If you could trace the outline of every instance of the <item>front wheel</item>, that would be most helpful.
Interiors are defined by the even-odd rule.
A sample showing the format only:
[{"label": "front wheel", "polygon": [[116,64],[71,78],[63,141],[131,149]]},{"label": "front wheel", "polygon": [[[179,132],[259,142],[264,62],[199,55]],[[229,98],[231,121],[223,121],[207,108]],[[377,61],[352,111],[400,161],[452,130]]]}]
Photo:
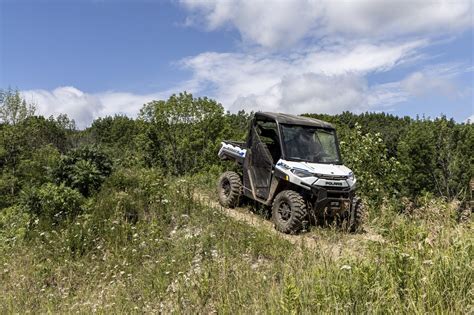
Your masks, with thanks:
[{"label": "front wheel", "polygon": [[365,217],[365,209],[363,204],[360,198],[356,197],[355,196],[352,200],[351,205],[349,211],[348,226],[348,231],[352,233],[359,231],[361,229],[363,221]]},{"label": "front wheel", "polygon": [[240,177],[237,173],[231,171],[227,171],[221,175],[218,181],[218,195],[220,204],[224,207],[233,208],[238,206],[242,193],[242,183]]},{"label": "front wheel", "polygon": [[291,234],[295,234],[299,232],[303,229],[307,219],[307,210],[305,201],[299,193],[291,190],[286,190],[279,193],[275,198],[272,208],[272,220],[274,223],[277,230],[284,233]]}]

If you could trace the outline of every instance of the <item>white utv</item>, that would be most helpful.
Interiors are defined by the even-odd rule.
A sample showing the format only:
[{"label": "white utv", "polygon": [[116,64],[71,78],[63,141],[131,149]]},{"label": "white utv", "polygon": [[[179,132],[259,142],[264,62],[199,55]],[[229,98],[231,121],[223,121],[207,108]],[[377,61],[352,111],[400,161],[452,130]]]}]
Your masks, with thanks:
[{"label": "white utv", "polygon": [[244,196],[272,208],[272,219],[278,231],[294,234],[306,229],[309,223],[330,221],[342,224],[350,231],[355,232],[361,223],[362,217],[362,204],[355,195],[356,179],[352,171],[342,164],[335,128],[329,123],[316,119],[279,113],[257,112],[251,122],[246,142],[223,141],[218,156],[222,159],[232,160],[238,163],[240,172],[228,171],[222,174],[218,181],[218,192],[220,204],[225,207],[236,207]]}]

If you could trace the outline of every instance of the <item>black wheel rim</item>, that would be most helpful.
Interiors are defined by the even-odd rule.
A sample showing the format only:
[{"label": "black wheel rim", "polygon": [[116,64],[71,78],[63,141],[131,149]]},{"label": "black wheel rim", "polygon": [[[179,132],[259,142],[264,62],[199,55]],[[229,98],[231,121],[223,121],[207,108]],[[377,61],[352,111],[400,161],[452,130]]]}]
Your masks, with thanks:
[{"label": "black wheel rim", "polygon": [[223,192],[225,196],[225,197],[229,197],[230,193],[231,193],[231,189],[230,182],[226,179],[224,179],[222,183],[222,186]]},{"label": "black wheel rim", "polygon": [[288,221],[291,217],[291,209],[288,203],[286,202],[281,202],[279,205],[278,212],[280,216],[283,221]]}]

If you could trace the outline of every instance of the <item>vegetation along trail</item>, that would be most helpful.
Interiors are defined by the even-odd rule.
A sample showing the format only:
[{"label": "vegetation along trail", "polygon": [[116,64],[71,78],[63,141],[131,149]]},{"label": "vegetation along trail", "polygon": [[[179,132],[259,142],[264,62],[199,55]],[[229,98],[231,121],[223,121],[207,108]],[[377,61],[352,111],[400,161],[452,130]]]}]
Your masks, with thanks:
[{"label": "vegetation along trail", "polygon": [[197,201],[222,212],[229,217],[237,221],[245,223],[253,227],[275,235],[280,238],[288,241],[294,245],[300,246],[308,249],[321,251],[325,255],[334,259],[349,255],[356,256],[364,256],[364,250],[370,242],[384,243],[385,241],[382,236],[373,231],[371,228],[367,227],[360,232],[356,234],[343,233],[342,231],[334,230],[327,227],[320,228],[312,227],[311,231],[295,235],[285,234],[277,231],[271,221],[254,212],[248,207],[224,208],[216,200],[217,197],[211,194],[199,193],[195,193],[194,197]]},{"label": "vegetation along trail", "polygon": [[47,118],[35,115],[34,107],[23,101],[18,90],[0,92],[0,212],[0,314],[51,313],[254,314],[366,314],[469,314],[474,308],[474,249],[470,182],[474,174],[474,125],[455,122],[445,117],[430,119],[403,118],[381,113],[327,115],[307,114],[337,125],[342,159],[359,180],[358,194],[368,211],[360,232],[352,234],[331,226],[310,226],[309,230],[295,236],[277,232],[262,207],[248,203],[233,209],[223,208],[217,202],[216,181],[224,171],[237,171],[227,162],[219,159],[217,153],[224,139],[244,140],[251,112],[226,113],[220,104],[208,98],[196,98],[186,92],[146,104],[137,119],[120,116],[99,118],[87,129],[79,131],[66,115]]}]

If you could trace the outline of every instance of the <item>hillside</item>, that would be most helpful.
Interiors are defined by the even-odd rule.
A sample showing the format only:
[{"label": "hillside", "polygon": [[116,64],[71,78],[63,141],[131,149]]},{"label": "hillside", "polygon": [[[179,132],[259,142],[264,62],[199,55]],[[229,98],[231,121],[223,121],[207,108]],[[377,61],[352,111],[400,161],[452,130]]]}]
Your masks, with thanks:
[{"label": "hillside", "polygon": [[0,192],[0,313],[66,313],[70,312],[143,313],[347,313],[470,313],[474,299],[473,240],[469,182],[473,175],[474,127],[441,117],[433,120],[402,118],[381,114],[318,116],[334,123],[338,129],[344,161],[355,173],[360,183],[359,192],[369,212],[361,230],[351,235],[336,226],[322,223],[299,235],[287,235],[276,232],[268,218],[268,209],[248,203],[235,209],[223,209],[216,203],[215,184],[220,173],[235,166],[218,160],[216,154],[220,141],[225,138],[243,139],[250,114],[243,112],[235,114],[225,113],[221,104],[184,93],[166,100],[145,104],[137,120],[120,116],[97,119],[87,130],[76,130],[73,122],[65,116],[46,118],[28,113],[14,121],[4,121],[0,126]]}]

